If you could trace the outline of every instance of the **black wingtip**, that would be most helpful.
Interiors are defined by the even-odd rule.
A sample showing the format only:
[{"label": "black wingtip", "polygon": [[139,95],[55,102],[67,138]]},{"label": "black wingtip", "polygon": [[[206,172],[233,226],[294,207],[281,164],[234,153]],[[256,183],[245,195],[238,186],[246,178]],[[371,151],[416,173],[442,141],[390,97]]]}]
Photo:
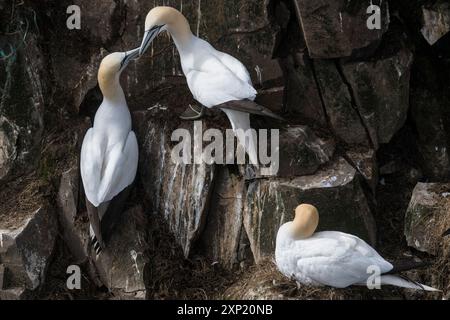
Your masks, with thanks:
[{"label": "black wingtip", "polygon": [[399,274],[399,273],[413,270],[422,269],[426,268],[431,266],[431,263],[427,262],[419,261],[419,262],[409,259],[407,260],[401,260],[394,263],[394,268],[389,272],[385,274],[388,275]]},{"label": "black wingtip", "polygon": [[287,120],[279,115],[276,114],[271,112],[265,112],[265,115],[268,117],[284,122],[288,121]]},{"label": "black wingtip", "polygon": [[266,107],[262,106],[251,100],[246,99],[244,100],[237,100],[229,101],[219,105],[218,105],[213,108],[232,110],[247,113],[260,116],[269,117],[278,120],[282,121],[286,121],[284,118],[276,114]]},{"label": "black wingtip", "polygon": [[287,122],[287,120],[286,119],[282,117],[277,115],[275,118],[276,119],[283,122]]}]

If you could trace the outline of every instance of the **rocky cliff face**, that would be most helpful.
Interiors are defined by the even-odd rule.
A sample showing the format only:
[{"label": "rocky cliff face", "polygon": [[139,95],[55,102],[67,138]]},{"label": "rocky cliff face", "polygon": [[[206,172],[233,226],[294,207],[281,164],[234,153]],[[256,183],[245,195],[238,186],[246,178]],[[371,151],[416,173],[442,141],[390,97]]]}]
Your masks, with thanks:
[{"label": "rocky cliff face", "polygon": [[[175,165],[169,157],[176,144],[170,140],[172,132],[180,127],[193,133],[193,123],[180,121],[177,116],[192,100],[181,71],[178,54],[169,37],[162,34],[154,43],[146,56],[130,65],[122,79],[140,146],[140,158],[138,178],[122,220],[113,238],[111,247],[100,260],[93,259],[87,249],[88,226],[79,174],[78,156],[82,139],[102,98],[95,79],[99,62],[108,52],[129,50],[140,45],[146,13],[161,2],[115,1],[74,1],[81,9],[81,30],[68,30],[66,9],[73,1],[0,1],[0,42],[0,274],[0,298],[54,297],[65,291],[65,280],[55,285],[55,279],[65,279],[67,265],[81,265],[90,287],[105,286],[118,297],[135,298],[156,297],[200,297],[190,289],[203,286],[208,296],[219,297],[225,294],[206,287],[209,280],[217,288],[234,281],[237,287],[240,280],[229,276],[229,270],[238,270],[245,274],[249,265],[263,263],[272,257],[278,226],[292,218],[296,205],[305,201],[317,205],[321,213],[321,229],[351,232],[378,246],[382,253],[393,259],[410,252],[402,236],[404,229],[408,245],[422,252],[421,259],[435,261],[441,278],[419,273],[449,294],[448,241],[440,238],[440,233],[450,228],[446,184],[450,178],[450,114],[449,110],[450,60],[450,9],[445,1],[340,1],[295,0],[167,1],[163,3],[182,10],[189,20],[194,33],[209,41],[216,47],[239,58],[247,67],[258,90],[258,102],[289,119],[286,124],[275,124],[256,117],[251,120],[256,128],[280,128],[280,170],[275,177],[254,176],[243,166],[206,165]],[[203,128],[229,129],[229,124],[223,115],[210,111],[202,122]],[[372,4],[380,7],[380,29],[367,29],[368,9]],[[231,289],[239,297],[263,298],[265,293],[254,294]],[[189,279],[169,271],[178,268],[184,270]],[[170,282],[185,289],[171,290]],[[228,280],[217,284],[223,272]]]}]

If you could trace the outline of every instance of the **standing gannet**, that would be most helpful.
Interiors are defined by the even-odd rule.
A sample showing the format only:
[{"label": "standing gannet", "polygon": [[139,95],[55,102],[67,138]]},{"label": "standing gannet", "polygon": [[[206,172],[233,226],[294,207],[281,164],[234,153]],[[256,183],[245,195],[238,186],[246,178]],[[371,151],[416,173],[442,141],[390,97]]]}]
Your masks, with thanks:
[{"label": "standing gannet", "polygon": [[440,291],[433,288],[413,282],[392,274],[394,270],[394,266],[381,257],[374,249],[361,239],[355,236],[339,232],[322,232],[314,233],[319,223],[319,215],[317,209],[313,206],[304,204],[296,208],[294,221],[286,223],[280,227],[277,235],[275,256],[277,267],[285,276],[294,278],[298,282],[305,285],[320,286],[324,285],[339,288],[344,288],[354,285],[367,285],[367,281],[372,274],[371,268],[377,268],[380,272],[380,284],[432,291]]},{"label": "standing gannet", "polygon": [[[276,115],[269,110],[253,102],[258,92],[253,88],[249,72],[239,60],[225,53],[216,50],[207,42],[193,35],[188,22],[182,13],[171,7],[156,7],[148,13],[145,23],[145,33],[140,50],[141,55],[147,50],[151,43],[163,30],[170,33],[179,52],[183,72],[186,77],[189,88],[195,99],[204,106],[210,108],[217,107],[225,112],[240,143],[249,155],[250,160],[253,165],[258,165],[258,159],[256,145],[256,138],[253,134],[248,143],[237,133],[241,130],[248,133],[251,128],[249,113],[267,116],[282,120],[282,118]],[[233,100],[234,104],[227,104]]]},{"label": "standing gannet", "polygon": [[92,243],[98,256],[107,242],[117,217],[121,214],[129,189],[135,178],[138,164],[138,143],[131,126],[131,116],[127,104],[125,96],[120,84],[120,76],[131,60],[139,57],[139,48],[125,53],[113,53],[104,58],[100,66],[98,74],[98,81],[103,97],[103,101],[95,116],[94,125],[86,134],[83,143],[81,153],[81,174],[87,201],[87,206],[90,223],[90,234]]}]

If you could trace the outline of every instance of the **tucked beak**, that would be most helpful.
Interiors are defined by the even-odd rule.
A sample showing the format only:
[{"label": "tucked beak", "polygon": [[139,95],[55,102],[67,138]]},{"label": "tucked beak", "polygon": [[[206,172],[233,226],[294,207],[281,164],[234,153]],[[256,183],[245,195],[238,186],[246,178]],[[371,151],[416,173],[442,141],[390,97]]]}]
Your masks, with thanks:
[{"label": "tucked beak", "polygon": [[161,26],[157,26],[153,28],[152,29],[145,32],[143,40],[140,48],[139,55],[143,55],[146,51],[155,38],[157,37],[162,27]]},{"label": "tucked beak", "polygon": [[129,51],[128,50],[125,54],[124,60],[123,58],[122,63],[121,69],[123,69],[133,60],[134,60],[139,57],[139,54],[140,48],[136,48],[136,49]]}]

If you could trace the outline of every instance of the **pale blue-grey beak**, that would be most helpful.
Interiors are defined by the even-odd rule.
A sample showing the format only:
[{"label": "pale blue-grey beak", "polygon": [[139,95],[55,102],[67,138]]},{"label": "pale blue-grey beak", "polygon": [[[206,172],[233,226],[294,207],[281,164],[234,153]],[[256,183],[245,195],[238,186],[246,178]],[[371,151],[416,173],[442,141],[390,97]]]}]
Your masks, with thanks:
[{"label": "pale blue-grey beak", "polygon": [[136,58],[140,57],[139,52],[140,52],[140,48],[136,48],[136,49],[129,51],[125,52],[125,56],[121,64],[121,69],[124,69],[131,61],[136,59]]},{"label": "pale blue-grey beak", "polygon": [[150,45],[159,34],[161,30],[162,26],[156,26],[151,29],[146,31],[140,48],[139,55],[143,55],[149,47]]}]

